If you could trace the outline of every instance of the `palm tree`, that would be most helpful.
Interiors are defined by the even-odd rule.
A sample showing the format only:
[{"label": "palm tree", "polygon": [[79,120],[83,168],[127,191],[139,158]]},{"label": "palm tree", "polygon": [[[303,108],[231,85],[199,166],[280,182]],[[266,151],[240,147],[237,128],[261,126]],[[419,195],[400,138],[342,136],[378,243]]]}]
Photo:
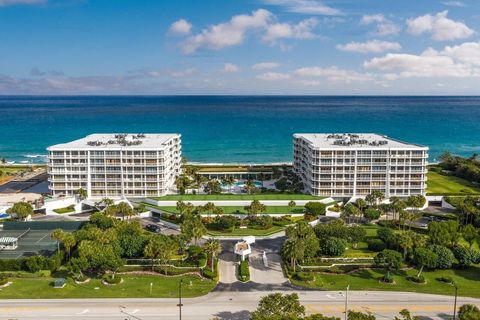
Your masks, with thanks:
[{"label": "palm tree", "polygon": [[288,203],[288,206],[290,210],[291,213],[292,211],[296,206],[296,202],[292,200]]},{"label": "palm tree", "polygon": [[227,176],[226,178],[225,176],[225,181],[226,185],[230,186],[229,187],[229,192],[231,192],[231,187],[235,184],[235,180],[233,176]]},{"label": "palm tree", "polygon": [[197,193],[198,193],[202,186],[202,184],[208,180],[206,177],[197,173],[196,172],[193,176],[195,184],[196,184],[197,189]]},{"label": "palm tree", "polygon": [[403,259],[405,260],[407,256],[408,250],[412,249],[414,245],[414,242],[412,237],[409,230],[409,232],[402,232],[398,234],[397,233],[396,241],[397,245],[402,249],[403,249]]},{"label": "palm tree", "polygon": [[161,254],[160,250],[162,250],[159,237],[155,236],[152,236],[149,240],[147,244],[144,249],[144,256],[151,259],[152,269],[153,272],[154,270],[154,263],[155,259],[158,259]]},{"label": "palm tree", "polygon": [[81,200],[79,201],[85,200],[88,196],[88,192],[84,188],[80,188],[76,190],[75,193],[78,197]]},{"label": "palm tree", "polygon": [[266,180],[266,178],[265,174],[261,172],[261,174],[260,172],[257,176],[257,179],[261,182],[262,186],[263,189],[264,185],[264,181]]},{"label": "palm tree", "polygon": [[367,204],[365,200],[361,198],[358,198],[355,202],[356,205],[363,215],[364,208],[365,209],[367,205]]},{"label": "palm tree", "polygon": [[360,209],[351,203],[347,203],[342,209],[342,215],[344,219],[347,218],[350,220],[350,217],[356,217],[357,215],[360,216],[361,214]]},{"label": "palm tree", "polygon": [[255,189],[255,185],[253,181],[254,180],[248,179],[245,182],[245,189],[247,190],[248,194],[252,194],[250,193]]},{"label": "palm tree", "polygon": [[122,219],[124,220],[126,216],[127,217],[127,221],[131,217],[135,215],[136,215],[136,213],[130,206],[130,205],[125,202],[122,202],[117,205],[117,212],[122,215]]},{"label": "palm tree", "polygon": [[302,258],[302,254],[301,250],[300,241],[296,238],[290,238],[292,239],[287,239],[284,243],[282,248],[282,252],[285,258],[290,260],[290,266],[292,270],[293,268],[293,272],[296,272],[296,264],[298,260],[298,259]]},{"label": "palm tree", "polygon": [[199,239],[206,234],[207,231],[205,226],[204,225],[201,220],[201,219],[200,215],[198,218],[194,220],[194,223],[191,230],[195,245],[197,245],[198,239]]},{"label": "palm tree", "polygon": [[221,247],[219,241],[215,239],[211,238],[209,239],[208,239],[204,246],[205,252],[210,255],[211,265],[211,270],[213,273],[214,269],[214,264],[215,256],[221,251]]}]

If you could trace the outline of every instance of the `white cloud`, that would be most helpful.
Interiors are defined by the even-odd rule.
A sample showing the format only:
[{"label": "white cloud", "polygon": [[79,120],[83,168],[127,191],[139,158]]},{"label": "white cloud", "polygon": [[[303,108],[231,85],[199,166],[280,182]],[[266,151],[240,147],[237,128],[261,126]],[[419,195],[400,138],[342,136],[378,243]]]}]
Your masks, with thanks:
[{"label": "white cloud", "polygon": [[238,45],[244,41],[246,32],[252,29],[262,28],[266,27],[268,23],[272,18],[272,13],[263,9],[258,9],[250,15],[239,15],[232,17],[229,22],[213,25],[196,35],[190,37],[181,45],[184,53],[189,54],[196,52],[198,49],[205,48],[217,50],[230,46]]},{"label": "white cloud", "polygon": [[326,79],[331,82],[341,82],[348,83],[358,81],[370,81],[374,78],[369,74],[362,74],[355,71],[350,70],[340,69],[335,66],[325,68],[319,67],[305,67],[295,70],[295,75],[302,77],[321,77]]},{"label": "white cloud", "polygon": [[444,41],[468,38],[475,32],[462,22],[452,20],[447,17],[448,11],[438,12],[436,15],[428,14],[407,20],[408,32],[414,35],[419,35],[425,33],[430,33],[433,40],[440,41]]},{"label": "white cloud", "polygon": [[[175,78],[181,78],[189,76],[195,73],[197,69],[193,68],[186,68],[188,69],[180,70],[169,70],[168,73],[171,76]],[[161,75],[161,73],[158,74]]]},{"label": "white cloud", "polygon": [[276,81],[287,80],[291,78],[291,76],[290,75],[286,73],[270,72],[265,72],[267,73],[260,74],[256,76],[256,78],[261,80],[268,81]]},{"label": "white cloud", "polygon": [[0,0],[0,7],[2,6],[21,5],[36,5],[43,4],[47,3],[47,0]]},{"label": "white cloud", "polygon": [[171,24],[171,25],[169,29],[169,32],[173,34],[185,35],[190,34],[191,28],[192,28],[192,24],[186,20],[184,19],[180,19]]},{"label": "white cloud", "polygon": [[235,73],[240,71],[240,68],[237,66],[231,63],[225,63],[223,68],[222,71],[228,73]]},{"label": "white cloud", "polygon": [[298,24],[280,23],[276,23],[268,25],[266,29],[266,33],[263,37],[264,40],[268,42],[274,42],[279,39],[285,38],[300,39],[310,39],[315,37],[313,30],[318,24],[318,20],[315,18],[311,18],[300,21]]},{"label": "white cloud", "polygon": [[337,45],[336,48],[340,50],[345,51],[364,53],[378,53],[389,50],[397,50],[401,49],[401,45],[397,42],[392,42],[376,40],[371,40],[363,43],[359,42],[350,42],[346,44],[341,45]]},{"label": "white cloud", "polygon": [[341,11],[337,9],[328,6],[317,0],[264,0],[263,3],[274,5],[278,5],[284,7],[287,11],[295,13],[307,14],[316,15],[340,15]]},{"label": "white cloud", "polygon": [[472,42],[468,43],[464,43],[458,46],[446,47],[440,52],[430,48],[426,50],[419,55],[409,54],[394,54],[390,53],[382,57],[374,58],[364,63],[364,67],[368,69],[373,69],[391,74],[395,74],[399,77],[480,77],[480,42]]},{"label": "white cloud", "polygon": [[272,69],[276,68],[280,66],[280,64],[275,62],[263,62],[255,64],[252,66],[252,70],[265,70]]},{"label": "white cloud", "polygon": [[460,1],[445,1],[441,3],[445,5],[447,6],[456,7],[466,7],[466,4],[464,2]]},{"label": "white cloud", "polygon": [[375,24],[376,26],[374,33],[380,36],[396,35],[401,31],[400,27],[391,21],[385,18],[383,14],[376,14],[372,15],[364,15],[361,20],[360,25],[368,25]]}]

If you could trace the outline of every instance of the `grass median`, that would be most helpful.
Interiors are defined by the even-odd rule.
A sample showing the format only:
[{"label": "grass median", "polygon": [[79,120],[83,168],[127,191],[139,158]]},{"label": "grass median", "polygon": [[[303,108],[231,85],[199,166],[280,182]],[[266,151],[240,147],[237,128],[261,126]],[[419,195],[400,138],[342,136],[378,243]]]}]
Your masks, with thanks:
[{"label": "grass median", "polygon": [[379,281],[384,275],[384,271],[380,270],[366,269],[348,274],[338,274],[316,273],[314,282],[306,282],[292,279],[292,283],[301,287],[314,288],[322,290],[344,290],[349,285],[351,290],[390,291],[399,291],[448,295],[454,295],[455,291],[452,285],[436,280],[442,277],[451,277],[458,287],[458,295],[479,298],[480,298],[480,287],[478,284],[480,280],[480,266],[457,270],[447,270],[425,271],[421,274],[425,277],[427,284],[418,284],[407,280],[406,276],[415,276],[419,271],[415,269],[405,270],[391,273],[396,284],[386,284]]},{"label": "grass median", "polygon": [[[148,297],[163,298],[174,298],[178,297],[178,288],[180,279],[183,279],[182,297],[193,297],[205,295],[215,287],[216,281],[201,279],[196,276],[169,277],[145,275],[117,275],[123,277],[123,282],[119,284],[111,286],[102,284],[100,279],[91,279],[90,283],[80,284],[76,284],[73,280],[69,278],[65,287],[60,289],[54,288],[52,284],[54,280],[53,278],[35,278],[31,279],[19,278],[12,278],[10,281],[14,283],[0,291],[0,299],[29,299],[52,298],[144,298]],[[150,283],[152,283],[152,292],[150,295]]]}]

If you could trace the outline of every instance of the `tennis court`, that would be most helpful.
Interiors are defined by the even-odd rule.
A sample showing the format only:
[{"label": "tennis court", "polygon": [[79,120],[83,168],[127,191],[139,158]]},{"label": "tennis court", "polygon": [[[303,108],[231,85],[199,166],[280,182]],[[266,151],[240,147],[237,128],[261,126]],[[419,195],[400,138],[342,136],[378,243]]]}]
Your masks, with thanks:
[{"label": "tennis court", "polygon": [[26,230],[8,230],[0,231],[0,238],[5,237],[11,237],[18,238],[18,247],[13,250],[0,250],[0,259],[15,259],[41,254],[39,255],[50,256],[55,253],[57,246],[57,242],[51,238],[50,233],[51,235],[52,230],[32,230],[28,229]]}]

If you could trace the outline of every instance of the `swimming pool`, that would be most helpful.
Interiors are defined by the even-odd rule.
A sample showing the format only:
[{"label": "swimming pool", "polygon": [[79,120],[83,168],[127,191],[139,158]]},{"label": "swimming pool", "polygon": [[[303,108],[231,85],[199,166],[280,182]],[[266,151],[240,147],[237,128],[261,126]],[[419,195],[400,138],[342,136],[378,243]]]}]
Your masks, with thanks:
[{"label": "swimming pool", "polygon": [[[245,187],[245,181],[238,181],[240,182],[236,182],[235,185],[236,187],[240,187],[241,188]],[[255,187],[260,188],[262,187],[262,183],[258,181],[254,181],[254,183]]]}]

